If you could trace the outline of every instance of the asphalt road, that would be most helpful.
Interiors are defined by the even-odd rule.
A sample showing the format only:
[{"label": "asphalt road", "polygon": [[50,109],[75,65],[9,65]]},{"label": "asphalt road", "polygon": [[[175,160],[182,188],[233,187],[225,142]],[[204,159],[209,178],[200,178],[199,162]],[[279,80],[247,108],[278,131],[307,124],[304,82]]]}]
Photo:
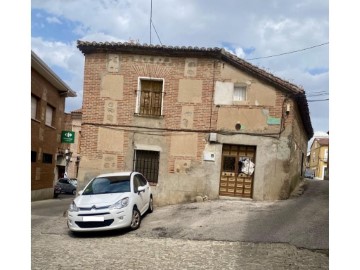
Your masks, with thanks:
[{"label": "asphalt road", "polygon": [[312,250],[322,250],[327,254],[329,247],[329,181],[306,180],[305,191],[301,196],[286,200],[271,202],[240,200],[219,200],[168,206],[155,209],[154,213],[145,217],[140,228],[130,234],[152,237],[166,237],[182,239],[203,240],[234,241],[260,243],[288,243],[299,248],[304,248]]}]

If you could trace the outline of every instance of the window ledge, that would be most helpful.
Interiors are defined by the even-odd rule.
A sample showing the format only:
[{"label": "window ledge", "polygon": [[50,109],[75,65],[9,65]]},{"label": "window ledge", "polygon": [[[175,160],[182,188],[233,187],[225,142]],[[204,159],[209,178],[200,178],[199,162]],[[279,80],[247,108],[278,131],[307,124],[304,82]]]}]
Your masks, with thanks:
[{"label": "window ledge", "polygon": [[147,118],[162,119],[166,116],[163,115],[156,116],[154,115],[143,115],[138,113],[134,113],[134,116],[139,117]]},{"label": "window ledge", "polygon": [[246,101],[248,100],[240,101],[235,101],[234,99],[233,104],[234,105],[248,105],[250,104]]},{"label": "window ledge", "polygon": [[41,123],[41,121],[37,119],[33,118],[31,118],[31,120],[37,122],[37,123]]},{"label": "window ledge", "polygon": [[52,126],[45,124],[45,126],[50,128],[56,130],[56,128]]}]

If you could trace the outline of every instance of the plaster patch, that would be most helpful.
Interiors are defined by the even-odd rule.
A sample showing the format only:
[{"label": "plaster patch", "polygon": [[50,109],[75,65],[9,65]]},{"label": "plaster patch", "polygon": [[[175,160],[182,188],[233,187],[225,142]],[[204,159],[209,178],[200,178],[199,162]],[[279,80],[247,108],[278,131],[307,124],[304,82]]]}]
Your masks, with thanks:
[{"label": "plaster patch", "polygon": [[233,101],[234,82],[223,82],[217,81],[215,85],[214,104],[217,105],[232,105]]},{"label": "plaster patch", "polygon": [[98,135],[98,145],[97,147],[99,151],[114,151],[119,153],[123,153],[124,135],[124,131],[120,130],[116,130],[107,128],[99,128]]},{"label": "plaster patch", "polygon": [[182,79],[179,80],[179,85],[178,102],[180,102],[201,103],[202,95],[202,80]]},{"label": "plaster patch", "polygon": [[179,133],[171,136],[171,140],[170,153],[173,156],[187,156],[196,157],[197,151],[197,142],[198,138],[197,134]]},{"label": "plaster patch", "polygon": [[107,71],[110,72],[119,72],[120,68],[120,58],[118,54],[110,54],[108,55],[107,66]]},{"label": "plaster patch", "polygon": [[104,154],[102,160],[102,168],[105,169],[116,169],[117,165],[117,155],[111,154]]},{"label": "plaster patch", "polygon": [[104,112],[104,116],[103,123],[117,124],[117,102],[112,100],[107,100],[105,101]]},{"label": "plaster patch", "polygon": [[185,62],[184,76],[193,77],[195,77],[197,72],[197,59],[195,58],[187,58],[186,57]]},{"label": "plaster patch", "polygon": [[241,129],[245,129],[250,130],[263,130],[267,127],[266,120],[266,116],[264,116],[261,109],[254,109],[224,108],[219,108],[217,127],[219,129],[231,130],[235,130],[235,125],[240,122],[241,126]]},{"label": "plaster patch", "polygon": [[175,170],[175,172],[178,173],[186,173],[189,169],[191,166],[191,160],[175,160],[175,166],[174,164]]},{"label": "plaster patch", "polygon": [[118,100],[122,100],[123,98],[123,75],[106,74],[102,76],[100,96],[103,97],[108,97],[112,99]]},{"label": "plaster patch", "polygon": [[194,110],[194,106],[184,106],[182,107],[181,120],[181,128],[188,129],[192,129],[193,127]]}]

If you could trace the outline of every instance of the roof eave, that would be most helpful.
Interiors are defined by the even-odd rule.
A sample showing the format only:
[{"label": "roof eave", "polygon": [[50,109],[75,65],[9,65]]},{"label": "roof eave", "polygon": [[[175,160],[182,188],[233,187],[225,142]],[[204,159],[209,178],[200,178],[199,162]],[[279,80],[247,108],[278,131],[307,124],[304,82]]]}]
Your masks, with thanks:
[{"label": "roof eave", "polygon": [[31,52],[31,67],[33,68],[40,74],[50,82],[58,91],[61,95],[66,95],[66,97],[75,97],[77,96],[76,92],[72,90],[69,86],[56,75],[45,62],[43,62],[32,50]]}]

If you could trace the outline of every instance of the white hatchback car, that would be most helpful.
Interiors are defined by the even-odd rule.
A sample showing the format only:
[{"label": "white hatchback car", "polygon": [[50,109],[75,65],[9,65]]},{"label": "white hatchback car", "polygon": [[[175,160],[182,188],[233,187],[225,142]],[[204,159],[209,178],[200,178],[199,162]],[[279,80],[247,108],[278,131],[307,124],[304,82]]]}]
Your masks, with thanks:
[{"label": "white hatchback car", "polygon": [[137,172],[119,172],[117,173],[103,174],[96,177],[90,181],[74,200],[71,204],[68,210],[68,218],[67,223],[70,230],[75,232],[88,231],[96,231],[109,230],[130,227],[133,231],[140,227],[141,217],[147,212],[153,212],[153,196],[148,182],[144,176]]}]

